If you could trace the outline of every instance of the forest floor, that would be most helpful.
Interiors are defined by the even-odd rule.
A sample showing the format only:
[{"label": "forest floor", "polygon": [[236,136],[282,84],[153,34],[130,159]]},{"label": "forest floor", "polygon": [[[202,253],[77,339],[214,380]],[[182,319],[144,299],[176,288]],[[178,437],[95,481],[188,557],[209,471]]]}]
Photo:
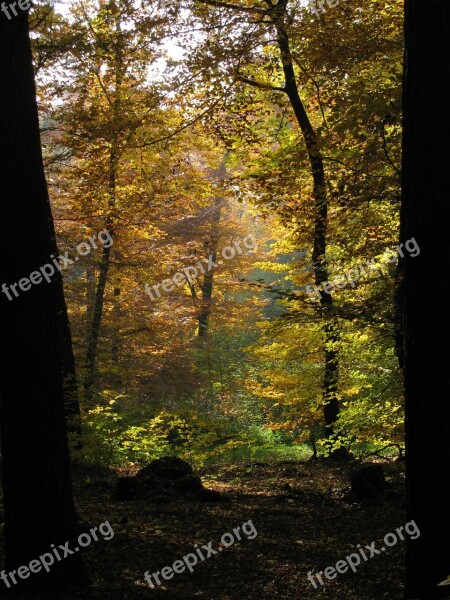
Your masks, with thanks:
[{"label": "forest floor", "polygon": [[[384,468],[389,487],[388,497],[378,502],[354,503],[347,499],[349,467],[322,463],[285,462],[277,464],[247,463],[203,469],[200,473],[205,486],[221,492],[229,499],[225,502],[207,503],[176,501],[166,504],[151,504],[142,501],[118,502],[111,499],[116,472],[87,468],[78,468],[74,474],[76,502],[80,518],[92,527],[109,521],[115,532],[114,539],[94,542],[83,552],[92,582],[89,589],[64,592],[64,600],[124,600],[128,599],[203,600],[304,600],[326,598],[337,600],[400,600],[403,596],[403,580],[404,541],[361,564],[355,572],[340,574],[315,590],[307,578],[308,571],[315,573],[335,564],[349,554],[376,540],[378,549],[385,535],[406,523],[404,507],[404,465],[400,463],[385,463]],[[258,533],[253,539],[245,538],[195,566],[194,571],[177,574],[159,588],[151,589],[144,579],[144,571],[154,573],[195,551],[193,544],[219,546],[221,536],[251,519]],[[47,600],[61,600],[60,594],[32,595]]]}]

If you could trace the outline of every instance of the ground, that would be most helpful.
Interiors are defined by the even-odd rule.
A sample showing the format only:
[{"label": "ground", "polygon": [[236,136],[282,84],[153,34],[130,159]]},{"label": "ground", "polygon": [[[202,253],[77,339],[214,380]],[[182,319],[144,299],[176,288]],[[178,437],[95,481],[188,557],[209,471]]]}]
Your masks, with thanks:
[{"label": "ground", "polygon": [[[338,575],[336,579],[314,589],[306,576],[309,571],[315,573],[335,564],[349,554],[374,541],[381,547],[384,536],[405,524],[404,499],[404,476],[402,463],[384,464],[390,486],[385,500],[354,504],[347,498],[349,466],[290,462],[278,464],[251,463],[202,469],[201,476],[206,486],[224,493],[229,501],[211,504],[177,501],[166,504],[149,504],[142,501],[116,502],[111,499],[115,472],[83,467],[76,469],[74,474],[77,509],[83,522],[95,527],[108,519],[115,532],[113,540],[95,542],[84,552],[92,582],[90,590],[64,592],[64,600],[124,600],[128,599],[203,600],[302,600],[328,598],[335,600],[400,600],[403,596],[403,566],[405,542],[401,542],[384,553],[362,562],[357,571]],[[193,573],[177,574],[160,588],[151,589],[144,579],[145,570],[153,573],[171,565],[198,546],[213,542],[212,547],[217,549],[222,535],[251,520],[258,533],[254,539],[246,538],[195,566]],[[60,600],[61,594],[33,596],[47,600]]]}]

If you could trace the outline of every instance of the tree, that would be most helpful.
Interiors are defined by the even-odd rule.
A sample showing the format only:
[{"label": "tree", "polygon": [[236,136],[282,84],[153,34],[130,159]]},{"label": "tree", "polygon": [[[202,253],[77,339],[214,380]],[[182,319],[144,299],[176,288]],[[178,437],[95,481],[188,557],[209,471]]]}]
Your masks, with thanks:
[{"label": "tree", "polygon": [[[226,158],[224,158],[219,168],[211,174],[213,179],[217,179],[218,195],[215,199],[211,219],[211,229],[207,238],[204,242],[205,258],[211,257],[212,262],[216,265],[219,241],[219,229],[221,217],[221,206],[224,198],[220,195],[223,193],[224,183],[227,177],[226,164]],[[203,337],[207,336],[209,327],[209,322],[212,306],[214,282],[214,269],[210,269],[204,274],[203,281],[199,286],[201,291],[201,304],[198,316],[198,321],[199,325],[198,332],[198,337]],[[192,283],[190,287],[195,300],[195,287]]]},{"label": "tree", "polygon": [[[330,280],[327,262],[327,237],[329,202],[327,195],[325,168],[317,134],[306,111],[300,96],[291,49],[288,28],[289,17],[286,0],[280,0],[274,3],[269,0],[263,5],[253,6],[230,4],[213,0],[201,0],[204,4],[230,10],[235,13],[248,13],[251,19],[251,29],[243,37],[243,45],[239,50],[238,65],[243,61],[244,67],[233,65],[234,79],[257,88],[286,94],[303,137],[307,153],[313,185],[314,211],[313,262],[316,285],[320,286]],[[338,355],[339,327],[333,311],[333,298],[331,294],[320,295],[320,310],[323,317],[324,353],[323,405],[325,428],[328,437],[332,437],[334,425],[339,415],[338,384],[339,362]],[[268,26],[269,33],[275,33],[279,61],[282,71],[283,87],[276,86],[250,78],[240,73],[245,70],[245,59],[259,46],[258,37],[258,27],[261,22]],[[209,56],[211,40],[207,39],[207,61],[211,61]],[[250,65],[247,70],[254,71],[254,66]],[[237,20],[237,27],[241,28],[242,24]],[[229,21],[233,23],[233,17],[229,17]]]},{"label": "tree", "polygon": [[[361,179],[377,180],[372,172],[368,177],[361,162],[355,160],[354,138],[342,126],[349,100],[353,106],[362,89],[360,61],[372,59],[376,50],[382,56],[380,40],[369,31],[364,17],[354,18],[344,6],[338,16],[317,22],[306,9],[286,0],[255,2],[229,3],[212,0],[199,0],[193,4],[200,21],[206,25],[204,46],[191,54],[191,69],[210,72],[207,87],[218,99],[225,94],[221,110],[224,104],[233,115],[232,123],[240,123],[242,129],[236,134],[229,123],[221,124],[222,129],[235,143],[238,135],[250,144],[255,137],[255,129],[249,128],[249,113],[263,109],[268,124],[281,114],[273,143],[279,145],[284,120],[288,121],[290,112],[295,118],[294,130],[301,134],[302,143],[295,143],[296,158],[280,169],[291,170],[292,189],[282,218],[288,228],[297,223],[296,237],[304,236],[304,213],[306,206],[312,213],[312,246],[312,263],[315,282],[318,287],[330,280],[337,254],[331,242],[337,213],[343,216],[343,208],[350,212],[355,201],[347,202],[351,185],[347,165],[357,164],[364,176],[358,178],[361,189]],[[339,375],[341,368],[339,357],[342,324],[339,318],[339,290],[328,291],[318,295],[319,300],[314,303],[318,319],[322,321],[323,353],[323,387],[322,400],[326,435],[334,440],[340,410]],[[360,146],[380,164],[380,138],[372,151],[358,120],[357,126],[351,124]],[[374,111],[383,105],[372,100],[373,95],[368,90],[368,115],[374,121]],[[391,45],[396,33],[386,30],[384,36]],[[298,190],[300,173],[307,170],[308,178],[302,177],[303,190]],[[340,30],[344,40],[336,44],[336,29]],[[280,179],[277,172],[269,174],[270,183]],[[345,132],[347,139],[340,140],[339,151],[335,140]],[[341,102],[345,98],[344,107],[339,113],[334,107]],[[350,146],[348,156],[342,156],[343,145]],[[322,46],[333,55],[328,61]],[[268,101],[261,101],[261,91],[265,92]],[[328,95],[333,85],[337,93]],[[280,152],[280,158],[285,162],[286,155]],[[386,178],[382,182],[386,196]],[[353,91],[354,77],[358,84]],[[336,165],[343,165],[342,174]],[[305,198],[310,189],[310,198]]]},{"label": "tree", "polygon": [[[156,86],[148,83],[146,70],[159,55],[156,50],[165,22],[152,5],[144,9],[127,0],[107,3],[102,0],[86,9],[83,5],[71,7],[73,30],[79,32],[75,42],[67,53],[62,56],[61,63],[65,69],[64,104],[58,109],[49,112],[63,133],[60,138],[63,147],[70,150],[69,170],[77,172],[76,178],[72,178],[70,192],[79,196],[86,190],[86,199],[77,218],[92,224],[94,214],[97,218],[97,228],[106,230],[114,244],[102,247],[92,304],[89,308],[84,365],[84,400],[91,405],[94,396],[101,331],[109,301],[109,285],[112,279],[113,264],[117,259],[115,249],[120,238],[117,231],[123,224],[123,213],[126,206],[123,181],[134,167],[125,170],[129,163],[129,150],[143,141],[136,141],[144,124],[152,119],[158,107],[159,98]],[[116,308],[119,304],[120,288],[116,280],[113,286]],[[61,92],[61,82],[59,77],[52,86],[55,93]],[[117,330],[113,353],[117,359],[118,337]],[[131,197],[131,186],[128,180],[126,189]]]},{"label": "tree", "polygon": [[450,445],[450,414],[447,341],[450,335],[450,314],[448,310],[448,281],[444,269],[449,257],[447,212],[449,187],[448,166],[450,155],[450,129],[448,113],[450,65],[445,58],[450,50],[450,6],[446,0],[406,0],[406,55],[404,89],[404,132],[402,234],[403,239],[415,238],[421,249],[420,256],[406,262],[404,287],[405,301],[405,382],[406,404],[406,448],[408,503],[408,518],[415,520],[421,533],[417,540],[408,542],[406,598],[429,600],[438,597],[436,585],[450,574],[450,521],[448,514],[450,503]]},{"label": "tree", "polygon": [[[9,21],[3,13],[0,18],[0,73],[3,89],[0,99],[1,122],[0,129],[0,161],[3,186],[12,194],[2,202],[0,218],[2,259],[2,275],[0,357],[1,436],[7,570],[16,569],[50,550],[50,545],[75,541],[76,524],[70,477],[68,445],[64,419],[63,388],[64,361],[62,356],[61,323],[68,316],[58,314],[65,310],[60,272],[56,267],[54,230],[43,167],[27,14],[23,12]],[[29,586],[63,584],[81,579],[82,563],[79,553],[70,558],[55,564],[49,575],[32,577],[26,582]],[[27,278],[45,265],[53,265],[54,274],[48,282],[41,276],[41,282],[34,284]]]},{"label": "tree", "polygon": [[[395,360],[393,339],[401,351],[401,328],[393,309],[395,267],[388,266],[390,249],[397,243],[400,205],[401,87],[403,45],[401,0],[388,4],[383,0],[344,2],[315,17],[306,5],[293,1],[192,2],[182,10],[176,1],[162,7],[155,2],[140,6],[131,0],[100,0],[89,6],[70,1],[67,16],[50,13],[44,21],[34,11],[36,61],[52,207],[61,249],[73,254],[79,242],[107,227],[114,246],[97,248],[63,273],[76,359],[87,384],[83,434],[89,430],[92,415],[100,418],[117,401],[121,414],[137,427],[165,407],[188,419],[208,404],[228,419],[237,417],[243,387],[252,413],[295,444],[307,440],[311,431],[326,454],[343,446],[358,454],[403,442],[403,385]],[[221,251],[252,232],[258,249],[219,263]],[[306,291],[322,262],[333,285],[332,294],[309,296]],[[330,404],[332,437],[324,438],[324,381],[338,403]],[[314,184],[312,162],[319,168],[328,207],[324,223]],[[226,149],[228,178],[225,185],[211,177]],[[357,283],[339,285],[346,272],[371,262]],[[190,281],[179,275],[199,262],[209,266]],[[92,458],[93,445],[84,434],[84,456]],[[163,41],[170,34],[177,49]],[[325,260],[318,250],[326,245]]]}]

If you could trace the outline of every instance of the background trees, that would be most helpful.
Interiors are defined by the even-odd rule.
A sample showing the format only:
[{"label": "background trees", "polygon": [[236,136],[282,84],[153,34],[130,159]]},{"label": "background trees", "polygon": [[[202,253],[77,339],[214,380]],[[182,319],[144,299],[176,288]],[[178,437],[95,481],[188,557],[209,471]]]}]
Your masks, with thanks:
[{"label": "background trees", "polygon": [[[328,453],[341,446],[366,454],[392,444],[402,447],[401,374],[395,361],[401,333],[393,299],[399,271],[389,253],[398,241],[401,48],[401,4],[339,5],[318,19],[302,6],[243,3],[232,9],[210,3],[163,7],[153,3],[141,9],[126,1],[85,7],[73,4],[69,11],[48,10],[40,21],[34,12],[36,61],[42,103],[44,152],[60,248],[73,254],[78,244],[106,227],[115,239],[111,248],[97,249],[64,273],[76,362],[84,384],[83,407],[84,454],[110,452],[108,426],[121,423],[120,461],[127,456],[127,427],[143,428],[138,447],[154,419],[179,419],[193,427],[198,405],[204,406],[217,436],[248,453],[247,421],[239,416],[253,414],[259,435],[283,442],[285,451],[297,451],[305,441],[319,439],[319,450]],[[250,233],[258,241],[255,250],[225,261],[220,267],[152,300],[145,290]],[[306,293],[306,286],[322,281],[324,264],[330,280],[371,261],[355,286],[348,285],[316,300]],[[299,122],[286,89],[294,82],[309,123]],[[333,436],[326,442],[324,412],[330,405],[327,389],[331,385],[334,405]],[[318,197],[311,164],[320,154],[322,186]],[[280,58],[288,36],[289,75]],[[226,444],[203,449],[207,452],[226,449]],[[326,227],[320,198],[326,198]],[[222,161],[226,174],[216,177]]]},{"label": "background trees", "polygon": [[[192,425],[198,403],[204,403],[218,438],[231,441],[247,453],[246,421],[235,419],[244,404],[252,407],[261,436],[276,436],[294,450],[306,440],[320,439],[322,453],[343,447],[367,453],[394,444],[402,447],[401,373],[395,363],[402,336],[393,299],[399,271],[391,261],[389,251],[398,241],[401,51],[401,4],[337,6],[319,20],[306,9],[295,5],[244,2],[231,8],[211,2],[162,7],[152,3],[142,10],[125,2],[73,9],[66,15],[52,14],[50,23],[41,22],[35,41],[41,58],[45,48],[64,48],[43,63],[39,73],[46,114],[45,148],[58,233],[62,247],[73,251],[77,244],[106,226],[115,237],[112,248],[94,252],[65,275],[77,363],[84,380],[85,434],[98,450],[111,420],[147,431],[147,424],[164,410]],[[256,237],[258,247],[152,301],[145,289],[250,234]],[[306,286],[331,279],[372,260],[359,282],[314,299],[305,293]],[[74,43],[64,50],[68,30]],[[224,436],[223,424],[234,433]],[[223,177],[217,174],[223,161]]]}]

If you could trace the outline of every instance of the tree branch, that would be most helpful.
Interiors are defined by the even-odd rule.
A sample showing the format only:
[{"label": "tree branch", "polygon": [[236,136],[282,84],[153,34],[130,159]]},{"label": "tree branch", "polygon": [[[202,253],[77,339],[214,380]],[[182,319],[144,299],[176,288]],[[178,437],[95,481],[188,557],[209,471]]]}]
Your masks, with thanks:
[{"label": "tree branch", "polygon": [[219,7],[228,8],[232,10],[254,14],[264,14],[268,12],[260,8],[252,7],[247,7],[220,1],[221,0],[195,0],[202,4],[206,4],[212,6]]},{"label": "tree branch", "polygon": [[257,88],[267,90],[286,93],[286,89],[282,87],[272,86],[272,85],[259,82],[240,76],[239,76],[235,79],[237,80]]},{"label": "tree branch", "polygon": [[383,142],[382,147],[386,157],[389,163],[393,168],[399,177],[400,175],[401,177],[401,172],[400,170],[395,164],[391,158],[389,152],[387,148],[387,141],[385,128],[387,123],[387,118],[385,118],[382,122],[381,132],[382,142]]}]

